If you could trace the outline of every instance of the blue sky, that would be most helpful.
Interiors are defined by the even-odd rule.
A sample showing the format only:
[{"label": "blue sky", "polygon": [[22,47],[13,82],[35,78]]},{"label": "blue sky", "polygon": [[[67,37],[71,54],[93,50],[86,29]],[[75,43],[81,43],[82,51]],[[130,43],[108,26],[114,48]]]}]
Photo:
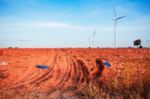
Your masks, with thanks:
[{"label": "blue sky", "polygon": [[150,5],[150,0],[0,0],[0,47],[7,47],[11,46],[16,47],[87,47],[92,45],[92,41],[88,42],[90,37],[92,40],[92,34],[96,29],[95,40],[95,47],[113,47],[114,42],[113,21],[114,15],[113,8],[115,8],[117,16],[127,15],[128,16],[118,21],[117,28],[117,47],[124,47],[133,46],[133,40],[141,38],[143,46],[150,47],[150,42],[147,41],[150,40],[150,10],[149,3]]}]

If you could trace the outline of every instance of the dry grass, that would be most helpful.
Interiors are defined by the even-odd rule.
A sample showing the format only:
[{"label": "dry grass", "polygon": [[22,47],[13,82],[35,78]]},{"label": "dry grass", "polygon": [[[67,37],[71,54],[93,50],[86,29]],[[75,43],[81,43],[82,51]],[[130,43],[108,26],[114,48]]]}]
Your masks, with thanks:
[{"label": "dry grass", "polygon": [[[150,74],[149,72],[150,68],[150,56],[149,58],[137,59],[136,58],[132,60],[124,60],[124,68],[120,68],[113,70],[109,71],[113,74],[111,78],[107,78],[103,77],[98,81],[93,81],[88,85],[87,85],[80,89],[82,90],[80,91],[84,93],[86,99],[149,99],[150,95],[150,78],[149,80]],[[144,62],[144,66],[143,64]],[[95,83],[96,82],[98,83]]]}]

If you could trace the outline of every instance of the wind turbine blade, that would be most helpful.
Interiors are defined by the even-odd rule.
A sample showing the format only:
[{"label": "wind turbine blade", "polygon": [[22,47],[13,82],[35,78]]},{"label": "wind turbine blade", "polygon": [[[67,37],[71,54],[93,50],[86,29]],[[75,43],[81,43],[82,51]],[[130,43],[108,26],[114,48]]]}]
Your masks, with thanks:
[{"label": "wind turbine blade", "polygon": [[116,12],[114,7],[113,9],[115,18],[116,18]]},{"label": "wind turbine blade", "polygon": [[123,18],[127,16],[122,16],[117,18],[114,20],[118,20]]}]

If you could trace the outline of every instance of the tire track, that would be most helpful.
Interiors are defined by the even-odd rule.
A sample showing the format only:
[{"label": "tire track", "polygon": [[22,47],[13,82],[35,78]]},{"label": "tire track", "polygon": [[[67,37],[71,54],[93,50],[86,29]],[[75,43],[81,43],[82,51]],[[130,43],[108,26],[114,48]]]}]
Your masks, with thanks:
[{"label": "tire track", "polygon": [[70,64],[69,63],[67,54],[64,53],[64,56],[66,57],[64,57],[66,61],[65,64],[66,62],[66,66],[67,68],[65,73],[61,80],[60,80],[56,86],[58,88],[60,88],[64,86],[65,82],[67,82],[69,79],[71,75]]},{"label": "tire track", "polygon": [[55,91],[60,89],[61,88],[68,88],[73,86],[74,87],[78,87],[79,84],[84,83],[88,84],[89,82],[89,73],[87,67],[87,65],[83,59],[84,58],[77,57],[76,58],[76,54],[72,54],[69,53],[65,51],[54,49],[56,50],[52,50],[50,57],[50,63],[49,68],[44,70],[33,67],[29,68],[21,78],[17,79],[18,80],[14,82],[16,83],[11,85],[8,87],[10,89],[19,88],[21,89],[27,87],[27,90],[30,91],[33,89],[43,89],[47,87],[49,93],[51,93]]},{"label": "tire track", "polygon": [[[10,90],[11,88],[15,88],[28,84],[38,84],[35,82],[39,81],[39,83],[46,79],[48,74],[50,73],[54,66],[57,54],[57,51],[53,51],[53,54],[51,55],[53,60],[52,61],[52,62],[49,68],[47,69],[49,70],[43,70],[45,71],[41,70],[37,70],[37,67],[36,70],[34,66],[32,70],[31,68],[30,71],[31,73],[28,74],[24,77],[25,78],[14,85],[11,85]],[[34,70],[36,71],[31,71]],[[29,77],[31,78],[26,78]],[[34,77],[33,75],[34,73]],[[31,76],[32,74],[32,78]]]},{"label": "tire track", "polygon": [[67,69],[64,76],[56,86],[58,89],[63,87],[67,88],[65,87],[73,86],[77,86],[79,82],[80,83],[85,83],[83,82],[88,83],[89,81],[89,73],[86,66],[85,67],[85,63],[83,61],[76,58],[75,58],[68,53],[63,51],[64,55],[63,57],[67,60],[66,61]]},{"label": "tire track", "polygon": [[51,79],[51,72],[53,69],[56,63],[57,58],[58,54],[58,51],[56,51],[55,57],[52,59],[54,59],[51,65],[49,66],[52,67],[48,69],[47,73],[46,73],[33,82],[34,83],[40,83],[45,81],[49,79],[50,77]]}]

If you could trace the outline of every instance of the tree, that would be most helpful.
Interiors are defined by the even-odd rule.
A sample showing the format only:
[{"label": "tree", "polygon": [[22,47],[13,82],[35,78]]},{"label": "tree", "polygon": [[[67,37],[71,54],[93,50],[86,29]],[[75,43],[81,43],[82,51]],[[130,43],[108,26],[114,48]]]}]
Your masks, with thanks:
[{"label": "tree", "polygon": [[137,49],[140,45],[141,47],[141,42],[143,42],[139,39],[138,39],[134,41],[134,46],[137,46]]},{"label": "tree", "polygon": [[139,48],[143,48],[143,46],[139,46]]}]

